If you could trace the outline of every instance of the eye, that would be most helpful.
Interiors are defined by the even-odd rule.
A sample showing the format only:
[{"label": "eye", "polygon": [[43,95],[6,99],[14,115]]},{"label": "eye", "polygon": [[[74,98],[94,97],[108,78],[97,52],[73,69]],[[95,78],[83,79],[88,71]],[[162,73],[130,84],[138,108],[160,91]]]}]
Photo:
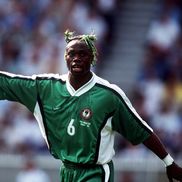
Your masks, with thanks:
[{"label": "eye", "polygon": [[85,56],[85,53],[81,52],[83,53],[80,53],[80,56],[83,57]]},{"label": "eye", "polygon": [[88,56],[88,53],[85,51],[80,51],[79,53],[80,57],[84,57]]},{"label": "eye", "polygon": [[73,57],[74,57],[75,54],[74,51],[70,51],[69,53],[68,51],[68,56]]}]

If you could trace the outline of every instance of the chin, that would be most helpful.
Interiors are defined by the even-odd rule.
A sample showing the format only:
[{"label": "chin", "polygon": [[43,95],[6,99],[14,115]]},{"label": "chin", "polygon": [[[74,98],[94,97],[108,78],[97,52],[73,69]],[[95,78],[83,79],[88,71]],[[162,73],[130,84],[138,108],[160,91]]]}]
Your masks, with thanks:
[{"label": "chin", "polygon": [[83,76],[84,74],[84,72],[82,71],[77,72],[79,71],[71,71],[71,74],[75,76]]}]

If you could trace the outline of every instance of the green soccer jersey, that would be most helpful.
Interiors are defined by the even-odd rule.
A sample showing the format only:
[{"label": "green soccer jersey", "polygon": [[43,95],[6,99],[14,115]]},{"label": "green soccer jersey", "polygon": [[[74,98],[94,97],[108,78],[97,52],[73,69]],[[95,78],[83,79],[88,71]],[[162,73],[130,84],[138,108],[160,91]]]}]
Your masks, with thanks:
[{"label": "green soccer jersey", "polygon": [[0,72],[0,98],[1,100],[5,99],[18,102],[26,106],[34,115],[38,122],[42,134],[47,144],[52,155],[56,158],[66,161],[84,164],[104,164],[110,161],[114,154],[114,131],[118,132],[122,135],[129,141],[134,144],[138,144],[142,142],[151,134],[152,130],[145,121],[143,121],[132,106],[128,99],[120,88],[104,80],[93,73],[91,80],[80,88],[76,90],[71,86],[68,79],[68,75],[51,74],[35,75],[30,77],[26,76],[16,75],[4,72]]}]

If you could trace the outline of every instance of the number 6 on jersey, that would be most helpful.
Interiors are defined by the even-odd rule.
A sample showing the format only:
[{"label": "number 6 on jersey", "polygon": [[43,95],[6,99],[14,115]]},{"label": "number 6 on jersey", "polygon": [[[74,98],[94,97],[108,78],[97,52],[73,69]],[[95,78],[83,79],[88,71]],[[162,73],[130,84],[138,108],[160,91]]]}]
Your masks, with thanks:
[{"label": "number 6 on jersey", "polygon": [[75,128],[73,124],[75,120],[73,119],[72,118],[67,128],[67,133],[71,136],[73,136],[75,133]]}]

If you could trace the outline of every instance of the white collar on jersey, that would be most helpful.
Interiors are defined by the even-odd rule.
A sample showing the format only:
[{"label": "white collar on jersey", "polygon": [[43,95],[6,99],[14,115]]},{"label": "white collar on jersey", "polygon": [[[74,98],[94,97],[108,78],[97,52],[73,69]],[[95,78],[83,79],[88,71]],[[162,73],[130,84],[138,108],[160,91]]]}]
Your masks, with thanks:
[{"label": "white collar on jersey", "polygon": [[93,75],[91,79],[81,87],[77,90],[74,89],[70,83],[68,78],[68,74],[67,73],[66,84],[67,89],[71,96],[79,96],[83,94],[89,90],[95,85],[96,81],[96,76],[92,71],[92,75]]}]

